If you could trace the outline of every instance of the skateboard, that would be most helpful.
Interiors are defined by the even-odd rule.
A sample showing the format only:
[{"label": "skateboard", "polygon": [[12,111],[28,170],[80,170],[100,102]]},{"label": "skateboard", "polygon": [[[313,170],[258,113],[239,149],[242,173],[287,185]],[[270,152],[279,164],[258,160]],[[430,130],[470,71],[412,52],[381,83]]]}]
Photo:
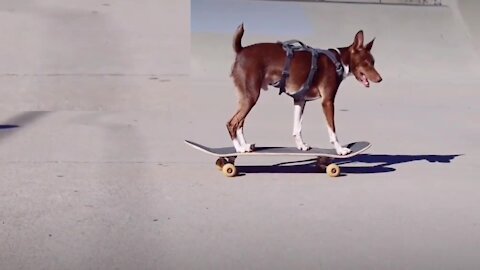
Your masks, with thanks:
[{"label": "skateboard", "polygon": [[253,152],[241,153],[236,152],[234,147],[226,147],[212,148],[191,141],[185,140],[185,143],[194,148],[208,154],[218,157],[216,164],[217,168],[222,171],[225,176],[232,177],[237,175],[237,169],[235,166],[235,159],[239,156],[297,156],[316,157],[316,163],[320,170],[326,171],[327,175],[334,177],[338,176],[340,173],[340,167],[336,164],[332,162],[335,159],[345,159],[353,157],[361,153],[370,148],[371,144],[365,141],[354,142],[344,146],[351,149],[351,153],[344,155],[338,155],[334,149],[313,148],[307,151],[301,151],[294,147],[255,147]]}]

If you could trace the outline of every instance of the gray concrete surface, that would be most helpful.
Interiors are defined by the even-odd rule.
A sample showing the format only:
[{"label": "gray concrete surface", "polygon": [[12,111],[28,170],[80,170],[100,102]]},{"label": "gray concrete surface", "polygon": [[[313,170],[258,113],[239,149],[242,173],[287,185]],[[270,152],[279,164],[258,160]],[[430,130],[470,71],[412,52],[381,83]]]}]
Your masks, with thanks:
[{"label": "gray concrete surface", "polygon": [[[163,269],[167,258],[173,258],[172,245],[174,238],[176,213],[175,195],[166,190],[169,183],[177,183],[181,180],[169,157],[178,152],[178,146],[173,146],[181,129],[174,122],[185,123],[190,114],[186,103],[174,104],[178,100],[184,100],[189,90],[188,78],[190,55],[190,1],[52,1],[15,0],[0,2],[0,252],[0,269]],[[175,116],[177,110],[186,114]]]},{"label": "gray concrete surface", "polygon": [[[0,96],[0,269],[478,269],[480,240],[478,210],[479,168],[478,125],[478,50],[475,33],[476,16],[464,15],[479,5],[449,1],[446,7],[423,7],[277,2],[147,1],[132,2],[76,1],[1,1],[0,6]],[[185,138],[217,147],[229,144],[224,124],[235,109],[235,92],[228,76],[232,62],[231,35],[241,19],[246,23],[244,43],[297,37],[318,47],[347,45],[360,27],[369,39],[376,37],[374,49],[377,65],[385,80],[367,90],[350,78],[343,84],[337,101],[339,134],[341,141],[366,140],[373,142],[371,150],[343,167],[346,174],[335,181],[313,171],[306,161],[278,167],[270,165],[299,159],[278,157],[238,159],[242,175],[234,180],[223,177],[213,166],[214,159],[183,144]],[[292,101],[273,90],[264,93],[246,123],[246,138],[261,145],[292,145]],[[310,103],[306,110],[304,134],[306,142],[321,147],[329,146],[319,101]],[[296,21],[297,28],[278,18],[279,14]]]},{"label": "gray concrete surface", "polygon": [[190,3],[186,0],[172,2],[166,1],[143,0],[138,2],[130,1],[67,1],[51,0],[43,1],[21,0],[0,2],[0,29],[2,41],[0,47],[0,72],[2,81],[0,106],[2,110],[149,110],[161,110],[165,108],[157,101],[157,97],[173,88],[186,88],[182,84],[188,74],[190,43],[189,25]]}]

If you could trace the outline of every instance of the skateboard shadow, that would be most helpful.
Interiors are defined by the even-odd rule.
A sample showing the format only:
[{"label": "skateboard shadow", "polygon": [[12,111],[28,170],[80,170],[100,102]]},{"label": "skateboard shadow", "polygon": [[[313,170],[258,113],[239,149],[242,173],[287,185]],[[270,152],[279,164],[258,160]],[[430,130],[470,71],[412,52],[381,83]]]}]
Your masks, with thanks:
[{"label": "skateboard shadow", "polygon": [[[464,155],[462,154],[444,155],[411,155],[361,154],[348,159],[338,159],[333,161],[341,167],[342,175],[347,174],[369,174],[386,173],[396,171],[395,165],[419,161],[426,161],[432,163],[451,163],[456,157]],[[319,169],[316,165],[316,159],[309,159],[305,160],[302,160],[275,164],[271,166],[237,166],[240,175],[244,174],[267,173],[319,173]],[[360,163],[368,164],[366,166]],[[355,163],[355,166],[351,166]]]}]

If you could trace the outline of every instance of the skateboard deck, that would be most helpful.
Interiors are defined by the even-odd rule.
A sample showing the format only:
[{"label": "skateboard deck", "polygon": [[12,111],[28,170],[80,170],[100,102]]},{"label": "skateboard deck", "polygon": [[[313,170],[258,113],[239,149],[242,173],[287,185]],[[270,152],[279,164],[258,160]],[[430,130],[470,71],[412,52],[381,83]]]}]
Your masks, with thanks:
[{"label": "skateboard deck", "polygon": [[307,151],[301,151],[294,147],[255,147],[253,152],[237,153],[234,147],[217,147],[219,148],[208,147],[191,141],[185,140],[185,143],[194,148],[208,154],[218,157],[216,164],[218,168],[222,170],[226,176],[236,176],[236,169],[234,165],[235,158],[239,156],[302,156],[317,157],[317,165],[323,169],[331,176],[338,176],[340,172],[340,168],[335,163],[325,162],[325,158],[330,159],[343,159],[350,158],[359,154],[370,148],[371,144],[365,141],[354,142],[343,146],[350,149],[351,153],[344,155],[338,155],[334,148],[318,148],[314,147]]},{"label": "skateboard deck", "polygon": [[352,152],[346,155],[338,155],[334,149],[318,148],[314,147],[307,151],[302,151],[294,147],[255,147],[254,152],[237,153],[234,147],[224,147],[214,148],[205,146],[191,141],[185,140],[186,143],[192,147],[206,153],[219,157],[247,156],[258,155],[276,155],[299,156],[309,156],[337,158],[350,158],[368,149],[372,145],[368,142],[362,141],[349,144],[343,147],[350,148]]}]

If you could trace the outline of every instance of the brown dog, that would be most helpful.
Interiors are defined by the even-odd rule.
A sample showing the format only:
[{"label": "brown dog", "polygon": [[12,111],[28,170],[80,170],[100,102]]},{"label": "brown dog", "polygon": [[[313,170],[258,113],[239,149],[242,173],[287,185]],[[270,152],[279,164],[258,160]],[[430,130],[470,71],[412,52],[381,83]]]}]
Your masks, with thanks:
[{"label": "brown dog", "polygon": [[[336,49],[329,49],[337,60],[343,67],[342,74],[338,74],[335,64],[331,59],[324,54],[320,54],[317,61],[318,70],[310,87],[302,99],[294,99],[294,121],[293,134],[297,148],[304,151],[310,150],[309,146],[303,142],[301,135],[301,127],[302,117],[306,101],[322,98],[322,106],[326,118],[330,141],[339,155],[345,155],[349,153],[350,149],[342,147],[337,138],[334,117],[334,100],[341,81],[349,75],[353,74],[358,81],[362,83],[365,87],[369,87],[369,80],[377,83],[383,80],[374,67],[374,59],[370,52],[373,45],[374,39],[365,46],[363,32],[360,30],[355,36],[353,44],[349,46]],[[260,95],[261,89],[267,90],[268,86],[276,84],[280,81],[286,58],[286,54],[280,43],[258,43],[242,48],[241,41],[244,31],[243,24],[238,27],[233,39],[233,47],[236,53],[236,57],[231,74],[239,94],[239,108],[227,124],[227,128],[235,148],[237,152],[252,152],[255,144],[247,144],[244,139],[243,130],[245,118],[256,103]],[[300,89],[307,79],[311,66],[311,54],[305,50],[294,53],[291,63],[290,74],[286,83],[286,93],[290,95],[295,94]]]}]

